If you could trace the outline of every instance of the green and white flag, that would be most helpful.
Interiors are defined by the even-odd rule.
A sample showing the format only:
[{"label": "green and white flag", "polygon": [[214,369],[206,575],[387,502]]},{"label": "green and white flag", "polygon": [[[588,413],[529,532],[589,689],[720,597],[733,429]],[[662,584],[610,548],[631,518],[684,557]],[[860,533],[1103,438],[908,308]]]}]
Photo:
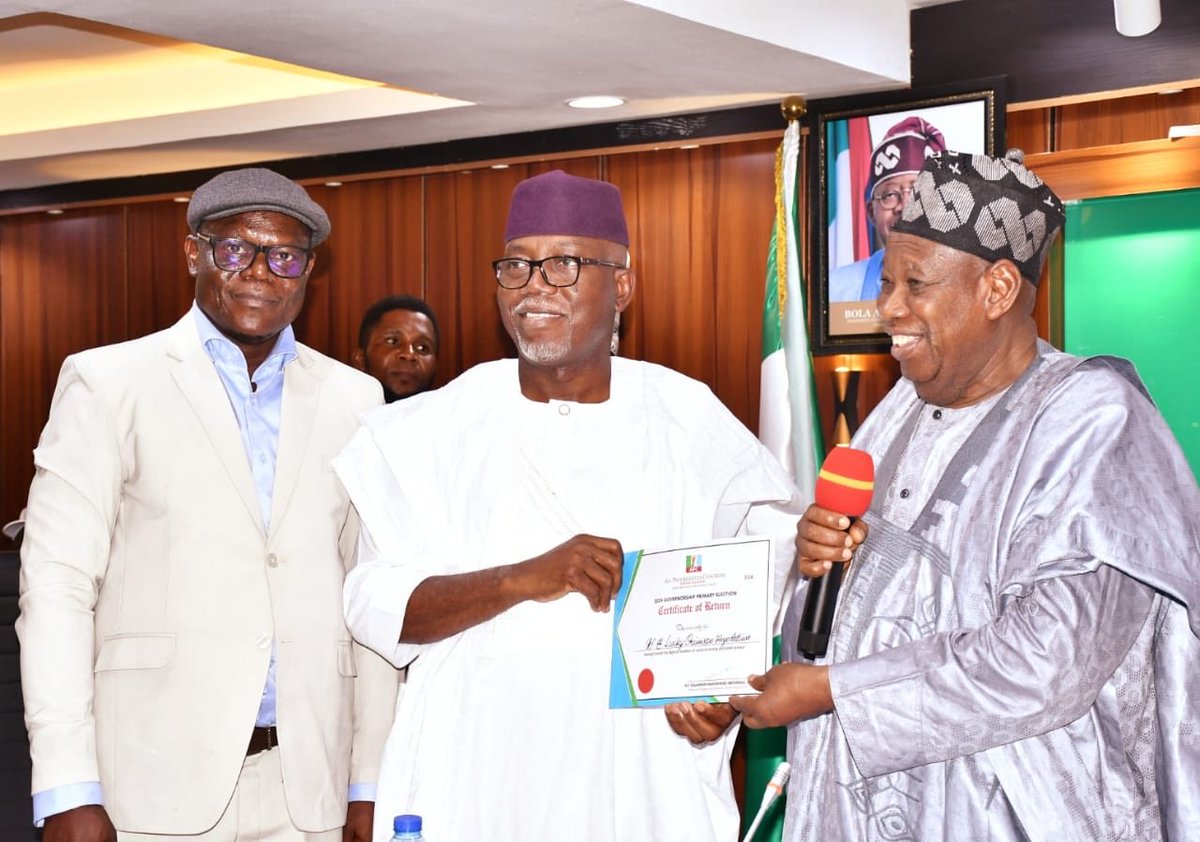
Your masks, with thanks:
[{"label": "green and white flag", "polygon": [[[796,180],[800,133],[797,121],[788,125],[776,158],[775,221],[768,255],[764,303],[759,438],[780,461],[807,499],[811,499],[824,448],[817,410],[811,357],[806,328],[806,308],[800,266],[796,216]],[[747,760],[743,833],[748,829],[766,786],[779,763],[785,759],[785,731],[781,728],[747,732]],[[756,840],[778,840],[782,837],[783,811],[781,803],[775,807],[757,831]],[[779,640],[776,628],[775,654],[778,661]]]},{"label": "green and white flag", "polygon": [[759,438],[780,461],[802,491],[811,498],[824,449],[817,410],[811,355],[806,328],[806,309],[798,243],[796,216],[796,178],[799,142],[799,125],[793,121],[787,130],[776,157],[776,214],[767,264],[763,325],[763,354],[761,380]]}]

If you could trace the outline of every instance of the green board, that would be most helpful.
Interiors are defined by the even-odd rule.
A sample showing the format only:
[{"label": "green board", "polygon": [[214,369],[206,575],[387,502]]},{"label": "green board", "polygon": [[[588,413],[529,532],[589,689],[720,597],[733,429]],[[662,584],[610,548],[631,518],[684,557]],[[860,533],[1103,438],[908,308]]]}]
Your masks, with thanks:
[{"label": "green board", "polygon": [[1184,451],[1194,475],[1200,476],[1200,189],[1080,201],[1068,205],[1064,244],[1064,350],[1079,355],[1111,354],[1132,360]]}]

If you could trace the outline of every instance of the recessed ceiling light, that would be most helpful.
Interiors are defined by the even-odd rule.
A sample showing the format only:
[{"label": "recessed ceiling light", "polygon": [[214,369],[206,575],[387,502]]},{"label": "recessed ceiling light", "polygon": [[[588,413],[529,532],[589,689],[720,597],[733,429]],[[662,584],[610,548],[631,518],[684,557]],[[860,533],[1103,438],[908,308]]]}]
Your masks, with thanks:
[{"label": "recessed ceiling light", "polygon": [[342,187],[343,182],[337,181],[327,181],[329,182],[324,182],[324,186],[332,188]]},{"label": "recessed ceiling light", "polygon": [[177,196],[173,197],[173,201],[177,203],[186,203],[190,201],[190,197],[186,196]]},{"label": "recessed ceiling light", "polygon": [[61,209],[50,209],[45,212],[50,215],[61,215],[64,211]]},{"label": "recessed ceiling light", "polygon": [[625,104],[626,100],[620,97],[609,95],[595,95],[580,97],[567,101],[567,105],[573,108],[584,109],[599,109],[616,107]]},{"label": "recessed ceiling light", "polygon": [[505,163],[499,163],[491,165],[491,169],[498,170],[503,170],[509,168],[510,165]]},{"label": "recessed ceiling light", "polygon": [[700,144],[686,144],[681,146],[678,148],[685,150],[695,149],[699,148]]}]

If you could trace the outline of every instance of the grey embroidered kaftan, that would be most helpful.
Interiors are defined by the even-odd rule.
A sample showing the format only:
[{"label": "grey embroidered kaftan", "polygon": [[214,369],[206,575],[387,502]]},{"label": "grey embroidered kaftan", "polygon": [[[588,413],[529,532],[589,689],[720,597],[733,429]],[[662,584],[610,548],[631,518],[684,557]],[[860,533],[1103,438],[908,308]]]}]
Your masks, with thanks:
[{"label": "grey embroidered kaftan", "polygon": [[[1038,362],[1004,394],[966,419],[946,419],[965,441],[938,459],[933,408],[922,403],[907,380],[897,385],[867,421],[853,443],[873,454],[878,466],[875,501],[866,518],[871,529],[843,586],[828,657],[836,712],[789,728],[792,769],[785,836],[789,840],[1011,840],[1200,839],[1200,727],[1200,581],[1200,492],[1177,445],[1128,364],[1114,359],[1080,360],[1042,345]],[[793,600],[783,638],[793,646],[801,598]],[[906,516],[904,500],[925,484],[928,500]]]}]

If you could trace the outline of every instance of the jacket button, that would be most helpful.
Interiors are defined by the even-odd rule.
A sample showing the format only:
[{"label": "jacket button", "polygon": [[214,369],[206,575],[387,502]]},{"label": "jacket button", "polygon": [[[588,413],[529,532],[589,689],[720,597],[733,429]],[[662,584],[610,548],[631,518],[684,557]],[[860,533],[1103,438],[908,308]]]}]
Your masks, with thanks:
[{"label": "jacket button", "polygon": [[267,562],[268,566],[273,567],[277,567],[279,563],[278,557],[273,552],[267,556]]}]

